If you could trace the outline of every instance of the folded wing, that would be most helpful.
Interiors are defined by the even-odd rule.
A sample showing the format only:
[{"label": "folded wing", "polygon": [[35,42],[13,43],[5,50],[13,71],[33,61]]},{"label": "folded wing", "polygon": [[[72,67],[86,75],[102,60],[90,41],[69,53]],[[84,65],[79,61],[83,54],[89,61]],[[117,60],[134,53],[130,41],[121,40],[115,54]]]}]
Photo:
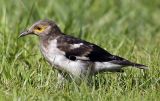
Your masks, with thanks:
[{"label": "folded wing", "polygon": [[81,60],[85,61],[100,62],[108,62],[124,66],[133,66],[137,67],[141,69],[147,69],[147,66],[144,65],[131,62],[130,61],[125,59],[118,56],[113,55],[108,52],[100,47],[96,45],[85,41],[77,38],[75,38],[71,36],[64,35],[60,37],[57,40],[58,44],[57,48],[58,48],[62,51],[64,51],[67,58],[71,60]]}]

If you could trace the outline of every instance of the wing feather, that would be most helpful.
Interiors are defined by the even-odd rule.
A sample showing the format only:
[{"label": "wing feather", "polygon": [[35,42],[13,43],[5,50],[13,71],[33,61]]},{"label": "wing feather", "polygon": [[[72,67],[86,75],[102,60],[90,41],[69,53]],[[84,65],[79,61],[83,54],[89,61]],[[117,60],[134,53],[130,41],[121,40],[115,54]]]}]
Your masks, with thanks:
[{"label": "wing feather", "polygon": [[[74,60],[76,57],[76,59],[85,60],[93,61],[93,62],[97,61],[101,62],[112,61],[113,57],[112,59],[113,55],[108,52],[100,47],[96,45],[85,41],[71,36],[65,35],[62,36],[57,39],[58,45],[57,47],[61,50],[65,52],[66,57],[72,60]],[[70,46],[72,45],[77,44],[82,44],[80,43],[84,43],[78,47],[74,48]],[[75,57],[74,59],[72,58]]]}]

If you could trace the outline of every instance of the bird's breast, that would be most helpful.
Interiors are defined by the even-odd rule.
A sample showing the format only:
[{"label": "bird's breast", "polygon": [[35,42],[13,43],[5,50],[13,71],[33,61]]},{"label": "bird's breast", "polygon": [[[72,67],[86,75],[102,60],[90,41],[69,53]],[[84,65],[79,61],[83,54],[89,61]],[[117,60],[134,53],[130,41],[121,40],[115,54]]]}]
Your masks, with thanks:
[{"label": "bird's breast", "polygon": [[76,76],[78,76],[85,72],[87,71],[85,70],[88,70],[90,64],[89,62],[85,62],[80,60],[73,61],[68,59],[67,57],[66,59],[65,52],[58,49],[57,46],[57,41],[55,40],[51,41],[47,46],[47,47],[42,44],[40,48],[41,48],[41,51],[46,60],[53,66],[57,69],[60,70],[68,72]]},{"label": "bird's breast", "polygon": [[61,51],[57,48],[57,40],[55,39],[53,40],[52,40],[48,42],[44,41],[46,42],[42,41],[40,45],[40,49],[42,53],[45,58],[45,60],[46,58],[48,62],[53,65],[55,57],[59,56],[63,56],[65,53]]}]

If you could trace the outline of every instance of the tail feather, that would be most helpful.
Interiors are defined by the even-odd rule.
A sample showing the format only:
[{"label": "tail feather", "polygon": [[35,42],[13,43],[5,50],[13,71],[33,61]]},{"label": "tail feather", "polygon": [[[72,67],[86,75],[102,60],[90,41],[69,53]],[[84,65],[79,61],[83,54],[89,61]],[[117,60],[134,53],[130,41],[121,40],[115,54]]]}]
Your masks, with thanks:
[{"label": "tail feather", "polygon": [[148,66],[141,64],[136,63],[132,63],[132,65],[130,66],[136,67],[142,69],[148,69]]},{"label": "tail feather", "polygon": [[131,66],[136,67],[140,69],[148,69],[148,66],[141,64],[131,62],[127,60],[115,60],[111,61],[112,63],[124,66]]}]

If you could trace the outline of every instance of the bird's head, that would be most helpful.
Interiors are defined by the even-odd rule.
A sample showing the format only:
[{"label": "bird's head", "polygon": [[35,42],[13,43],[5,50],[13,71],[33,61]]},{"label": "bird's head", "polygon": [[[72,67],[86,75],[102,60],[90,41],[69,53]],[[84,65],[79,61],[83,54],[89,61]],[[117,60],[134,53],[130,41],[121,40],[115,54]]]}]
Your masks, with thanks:
[{"label": "bird's head", "polygon": [[44,37],[52,34],[52,35],[61,33],[60,29],[58,27],[55,23],[56,22],[54,22],[50,20],[41,20],[36,22],[30,27],[30,28],[20,34],[20,37],[25,36],[31,34],[38,35],[36,36]]}]

